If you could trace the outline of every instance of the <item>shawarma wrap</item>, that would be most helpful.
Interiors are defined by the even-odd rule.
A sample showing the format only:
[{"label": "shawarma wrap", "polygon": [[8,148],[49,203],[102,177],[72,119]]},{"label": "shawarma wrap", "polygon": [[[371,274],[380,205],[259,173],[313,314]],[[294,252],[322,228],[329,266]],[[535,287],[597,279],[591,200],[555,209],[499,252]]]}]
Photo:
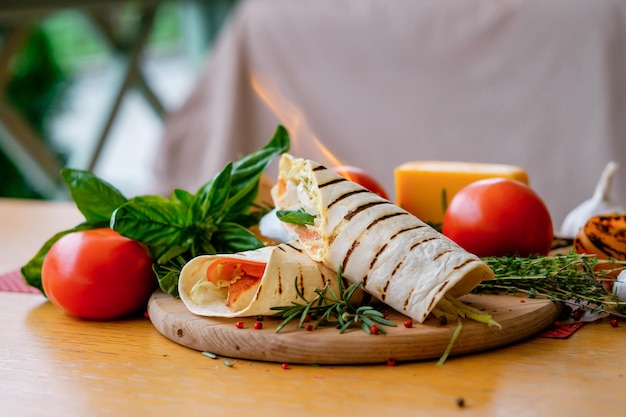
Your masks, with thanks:
[{"label": "shawarma wrap", "polygon": [[220,317],[239,317],[276,314],[272,307],[287,305],[301,300],[298,291],[306,297],[313,298],[316,289],[322,289],[326,284],[337,291],[337,273],[308,257],[296,242],[231,254],[205,255],[198,256],[189,261],[182,269],[179,278],[179,292],[181,300],[192,313],[203,316]]},{"label": "shawarma wrap", "polygon": [[343,278],[353,283],[361,282],[364,290],[391,307],[421,323],[429,314],[446,293],[454,297],[466,294],[484,280],[493,279],[494,273],[484,262],[402,208],[355,183],[347,180],[313,161],[284,154],[280,158],[278,180],[271,192],[277,210],[292,212],[302,210],[314,217],[313,224],[282,223],[287,231],[300,242],[308,256],[335,271],[341,269]]}]

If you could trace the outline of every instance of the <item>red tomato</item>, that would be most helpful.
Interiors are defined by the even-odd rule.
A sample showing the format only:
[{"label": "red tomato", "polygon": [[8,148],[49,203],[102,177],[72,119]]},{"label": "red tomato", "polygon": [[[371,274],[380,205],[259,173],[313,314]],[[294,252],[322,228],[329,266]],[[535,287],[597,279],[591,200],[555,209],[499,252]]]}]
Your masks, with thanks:
[{"label": "red tomato", "polygon": [[110,229],[104,228],[70,233],[54,243],[45,257],[42,268],[42,286],[50,301],[70,315],[86,319],[105,320],[118,318],[138,312],[145,308],[149,297],[156,287],[157,282],[152,269],[152,260],[150,254],[142,244],[125,237]]},{"label": "red tomato", "polygon": [[388,195],[383,186],[370,175],[363,170],[357,167],[346,165],[332,167],[331,170],[335,172],[339,175],[349,180],[359,184],[370,191],[377,194],[383,198],[388,199]]},{"label": "red tomato", "polygon": [[553,237],[553,228],[549,211],[540,197],[528,186],[520,182],[508,179],[494,178],[477,181],[460,190],[451,200],[443,219],[442,232],[466,250],[478,256],[493,256],[516,255],[524,257],[531,255],[546,255],[550,251]]}]

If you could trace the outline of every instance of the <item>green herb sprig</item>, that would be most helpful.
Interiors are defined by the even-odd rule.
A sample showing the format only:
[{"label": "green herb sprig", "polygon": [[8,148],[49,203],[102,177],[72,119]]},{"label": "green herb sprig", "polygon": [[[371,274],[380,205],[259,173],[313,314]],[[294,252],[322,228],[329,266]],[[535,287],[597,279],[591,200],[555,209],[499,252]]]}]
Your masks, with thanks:
[{"label": "green herb sprig", "polygon": [[84,222],[73,228],[58,233],[48,240],[28,263],[20,269],[28,284],[43,291],[41,280],[41,272],[43,261],[51,246],[64,235],[75,231],[109,227],[127,237],[145,244],[149,248],[154,259],[153,267],[161,289],[174,296],[178,296],[178,277],[183,265],[193,257],[204,254],[231,253],[260,248],[265,244],[248,228],[258,223],[260,219],[269,209],[255,206],[261,176],[274,157],[289,150],[290,144],[288,133],[284,127],[278,126],[273,137],[265,146],[233,163],[227,164],[225,168],[194,194],[180,189],[174,190],[169,198],[156,195],[144,195],[128,199],[115,187],[88,171],[65,168],[60,173],[69,190],[71,198],[85,218]]},{"label": "green herb sprig", "polygon": [[301,208],[297,210],[278,210],[275,215],[283,222],[292,224],[297,225],[314,225],[315,220],[315,216],[308,213]]},{"label": "green herb sprig", "polygon": [[[595,255],[579,254],[572,250],[567,253],[550,256],[539,256],[526,258],[513,256],[499,257],[487,257],[483,259],[495,273],[495,279],[483,282],[473,291],[478,292],[488,292],[525,293],[529,298],[544,297],[556,301],[572,302],[596,313],[617,311],[626,314],[626,303],[618,301],[614,295],[607,292],[603,285],[604,281],[614,279],[614,273],[626,267],[626,262],[614,260],[600,260]],[[602,264],[604,268],[595,268]]]},{"label": "green herb sprig", "polygon": [[369,305],[355,306],[352,301],[353,297],[362,284],[361,282],[351,284],[344,290],[341,269],[337,272],[338,288],[336,293],[327,283],[323,288],[315,290],[315,299],[307,300],[295,282],[297,294],[303,303],[293,302],[288,306],[271,307],[278,312],[274,316],[284,318],[275,331],[280,332],[286,325],[294,320],[299,319],[297,327],[302,327],[309,317],[317,319],[313,326],[314,330],[320,326],[334,326],[339,328],[339,332],[343,333],[353,326],[360,326],[362,330],[371,335],[372,327],[376,325],[380,333],[386,334],[385,328],[377,326],[379,324],[395,328],[396,324],[386,319],[382,312]]}]

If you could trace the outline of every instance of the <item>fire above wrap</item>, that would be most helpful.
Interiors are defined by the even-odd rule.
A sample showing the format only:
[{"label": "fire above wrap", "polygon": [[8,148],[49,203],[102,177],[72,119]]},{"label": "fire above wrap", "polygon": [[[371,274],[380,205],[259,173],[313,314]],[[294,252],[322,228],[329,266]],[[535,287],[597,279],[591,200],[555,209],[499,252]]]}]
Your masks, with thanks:
[{"label": "fire above wrap", "polygon": [[276,306],[289,305],[293,302],[301,302],[296,287],[306,297],[314,298],[316,288],[321,290],[327,283],[334,291],[338,289],[336,272],[313,260],[305,254],[299,244],[295,242],[288,244],[282,244],[234,254],[202,255],[194,258],[185,265],[181,272],[179,280],[179,294],[186,307],[193,313],[201,316],[224,317],[238,317],[276,314],[271,308]]},{"label": "fire above wrap", "polygon": [[343,277],[351,282],[362,282],[364,290],[391,307],[421,323],[446,293],[454,297],[466,294],[484,280],[493,279],[493,271],[478,257],[467,252],[455,243],[403,209],[312,161],[283,154],[280,160],[278,180],[271,193],[277,210],[293,211],[302,209],[316,218],[313,225],[283,224],[289,233],[297,239],[311,258],[334,270],[341,268]]}]

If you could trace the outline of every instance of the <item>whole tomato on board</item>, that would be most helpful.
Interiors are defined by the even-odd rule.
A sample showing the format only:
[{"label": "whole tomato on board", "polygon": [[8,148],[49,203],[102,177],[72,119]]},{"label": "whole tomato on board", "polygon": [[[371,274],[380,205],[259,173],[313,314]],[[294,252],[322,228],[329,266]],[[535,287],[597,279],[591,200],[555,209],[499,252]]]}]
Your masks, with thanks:
[{"label": "whole tomato on board", "polygon": [[152,268],[152,259],[148,251],[143,245],[108,228],[102,228],[70,233],[62,237],[52,245],[44,260],[42,267],[42,285],[45,293],[51,302],[73,316],[86,319],[105,320],[120,318],[140,311],[146,307],[147,301],[158,284]]},{"label": "whole tomato on board", "polygon": [[553,228],[550,214],[543,200],[528,186],[515,180],[499,178],[493,178],[474,182],[460,190],[449,203],[443,219],[442,233],[454,241],[466,250],[480,257],[514,255],[525,257],[532,255],[546,255],[550,251],[553,238]]},{"label": "whole tomato on board", "polygon": [[334,167],[330,169],[342,177],[359,184],[370,191],[377,194],[385,199],[389,199],[387,192],[379,182],[370,175],[360,168],[348,165],[343,165]]}]

